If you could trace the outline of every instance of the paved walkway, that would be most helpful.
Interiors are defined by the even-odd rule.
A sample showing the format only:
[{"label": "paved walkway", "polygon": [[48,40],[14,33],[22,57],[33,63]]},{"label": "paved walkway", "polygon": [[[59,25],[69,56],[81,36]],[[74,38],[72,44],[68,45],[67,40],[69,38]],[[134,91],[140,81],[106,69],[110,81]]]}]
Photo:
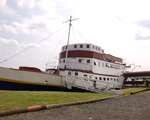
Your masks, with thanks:
[{"label": "paved walkway", "polygon": [[0,118],[0,120],[150,120],[150,91],[147,92],[138,94],[126,97],[122,97],[114,99],[104,101],[88,104],[79,105],[66,107],[59,108],[48,110],[39,111],[37,112],[27,113],[16,115]]}]

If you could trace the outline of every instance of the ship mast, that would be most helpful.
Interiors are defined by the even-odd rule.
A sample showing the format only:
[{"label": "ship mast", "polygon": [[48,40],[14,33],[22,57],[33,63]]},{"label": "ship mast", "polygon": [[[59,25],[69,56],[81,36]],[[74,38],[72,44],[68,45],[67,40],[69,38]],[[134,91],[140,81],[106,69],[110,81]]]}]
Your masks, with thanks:
[{"label": "ship mast", "polygon": [[68,56],[68,47],[70,40],[70,34],[72,23],[72,21],[74,21],[78,19],[79,18],[72,19],[72,16],[70,16],[69,20],[65,21],[70,23],[69,24],[68,36],[66,48],[65,61],[65,69],[67,67],[66,65],[67,61],[66,63]]}]

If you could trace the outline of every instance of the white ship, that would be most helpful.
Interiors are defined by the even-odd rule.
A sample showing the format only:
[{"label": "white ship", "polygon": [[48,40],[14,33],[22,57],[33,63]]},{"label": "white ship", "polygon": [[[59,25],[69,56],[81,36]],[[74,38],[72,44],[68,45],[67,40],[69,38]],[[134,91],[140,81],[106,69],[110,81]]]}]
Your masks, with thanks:
[{"label": "white ship", "polygon": [[[61,51],[60,54],[58,67],[58,71],[59,75],[65,77],[65,80],[68,88],[76,87],[88,90],[101,90],[121,88],[123,83],[122,73],[124,72],[125,66],[122,59],[111,55],[110,54],[106,54],[102,48],[96,45],[90,44],[70,44],[72,45],[67,45],[63,46]],[[53,69],[47,69],[47,73],[52,73]],[[66,56],[67,53],[67,58]]]},{"label": "white ship", "polygon": [[[60,88],[66,88],[70,89],[77,88],[93,91],[98,91],[112,89],[121,88],[123,83],[122,75],[124,71],[125,67],[121,58],[116,57],[109,54],[106,54],[102,48],[96,45],[90,44],[69,44],[71,45],[66,45],[62,47],[62,49],[60,53],[59,62],[57,69],[47,69],[45,73],[36,68],[30,67],[20,67],[19,69],[15,69],[7,68],[0,67],[0,89],[20,89],[43,90],[53,88],[56,90]],[[68,54],[67,56],[66,58],[66,54]]]}]

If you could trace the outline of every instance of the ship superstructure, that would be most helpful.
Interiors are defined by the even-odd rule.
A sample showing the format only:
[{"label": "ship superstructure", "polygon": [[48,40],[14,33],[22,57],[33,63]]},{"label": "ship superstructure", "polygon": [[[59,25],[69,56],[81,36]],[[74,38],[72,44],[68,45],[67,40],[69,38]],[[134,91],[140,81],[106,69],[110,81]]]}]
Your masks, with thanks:
[{"label": "ship superstructure", "polygon": [[[60,53],[59,62],[58,68],[60,72],[60,75],[64,76],[68,76],[68,80],[70,76],[70,82],[71,80],[74,85],[74,81],[77,81],[77,79],[84,79],[84,81],[82,82],[86,83],[86,81],[91,81],[92,86],[93,84],[93,90],[95,86],[95,88],[99,88],[98,85],[100,85],[104,84],[109,88],[120,88],[122,84],[123,81],[120,78],[123,72],[125,67],[121,58],[108,54],[106,54],[102,48],[96,45],[90,44],[69,44],[71,45],[66,45],[62,47],[62,49]],[[67,58],[66,56],[66,52],[68,52],[67,54]]]}]

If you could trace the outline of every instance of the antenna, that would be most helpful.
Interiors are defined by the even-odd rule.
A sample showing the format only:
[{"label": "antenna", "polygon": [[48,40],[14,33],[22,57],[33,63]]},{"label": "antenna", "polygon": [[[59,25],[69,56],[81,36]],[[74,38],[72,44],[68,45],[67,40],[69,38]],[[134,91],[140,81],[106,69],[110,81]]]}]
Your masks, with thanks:
[{"label": "antenna", "polygon": [[[66,49],[65,62],[65,64],[68,57],[68,47],[70,39],[70,34],[72,23],[72,21],[78,20],[80,18],[74,18],[73,20],[71,15],[69,19],[70,20],[64,21],[66,22],[64,23],[69,22],[69,27],[68,36]],[[66,65],[65,66],[66,68]]]}]

